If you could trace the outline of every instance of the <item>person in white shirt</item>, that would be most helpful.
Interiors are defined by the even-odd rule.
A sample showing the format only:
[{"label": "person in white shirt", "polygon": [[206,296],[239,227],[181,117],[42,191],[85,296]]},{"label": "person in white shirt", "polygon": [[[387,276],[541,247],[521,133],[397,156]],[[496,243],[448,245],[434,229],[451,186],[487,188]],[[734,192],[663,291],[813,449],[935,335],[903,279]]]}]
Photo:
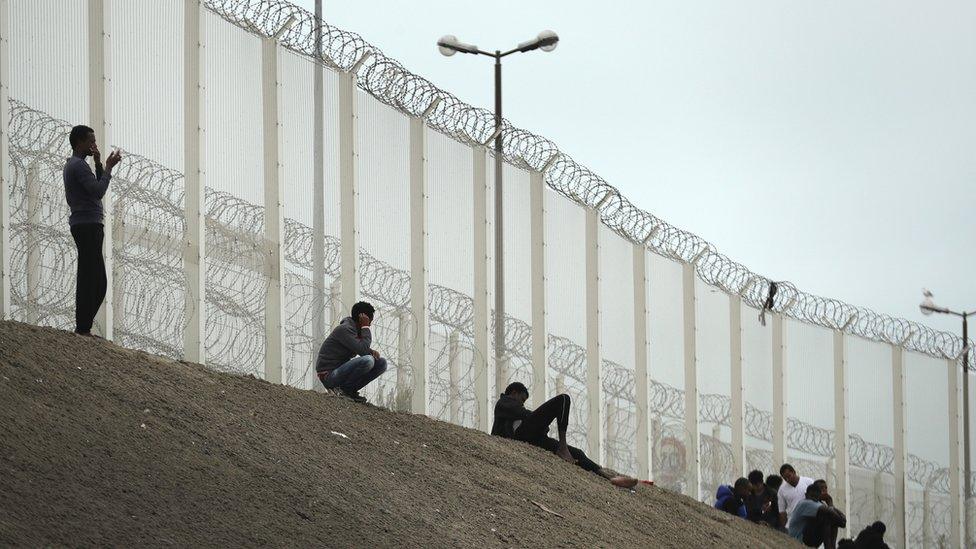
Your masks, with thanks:
[{"label": "person in white shirt", "polygon": [[797,504],[805,499],[807,487],[814,483],[814,479],[799,476],[792,465],[788,464],[783,464],[780,469],[780,474],[784,481],[778,491],[778,502],[780,527],[786,528],[789,516],[793,511]]}]

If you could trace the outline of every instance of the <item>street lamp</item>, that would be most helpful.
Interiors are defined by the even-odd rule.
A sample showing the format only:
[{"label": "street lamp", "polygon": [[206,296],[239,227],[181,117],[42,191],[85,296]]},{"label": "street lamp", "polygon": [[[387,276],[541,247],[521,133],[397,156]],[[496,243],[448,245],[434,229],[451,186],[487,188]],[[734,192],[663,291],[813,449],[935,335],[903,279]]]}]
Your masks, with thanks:
[{"label": "street lamp", "polygon": [[971,492],[971,457],[969,440],[970,436],[969,391],[968,357],[969,351],[968,326],[968,316],[976,313],[976,311],[958,312],[936,305],[933,299],[933,293],[923,288],[923,300],[919,307],[922,314],[928,316],[934,313],[947,314],[962,317],[962,338],[963,342],[962,359],[963,385],[964,475],[964,501],[966,505],[963,515],[966,546],[969,546],[970,531],[969,526],[969,514],[968,510]]},{"label": "street lamp", "polygon": [[[461,42],[453,35],[445,35],[436,43],[442,55],[449,57],[459,52],[468,54],[485,55],[495,59],[494,82],[495,109],[494,113],[495,123],[495,187],[494,191],[495,207],[495,338],[496,384],[504,384],[506,380],[501,378],[503,361],[505,354],[504,329],[504,266],[503,243],[502,142],[501,128],[502,124],[501,66],[501,58],[517,52],[522,53],[538,49],[547,52],[553,51],[559,40],[557,34],[550,30],[544,30],[533,39],[519,44],[514,48],[505,52],[497,50],[493,53],[480,50],[477,46]],[[504,387],[496,387],[499,391]]]}]

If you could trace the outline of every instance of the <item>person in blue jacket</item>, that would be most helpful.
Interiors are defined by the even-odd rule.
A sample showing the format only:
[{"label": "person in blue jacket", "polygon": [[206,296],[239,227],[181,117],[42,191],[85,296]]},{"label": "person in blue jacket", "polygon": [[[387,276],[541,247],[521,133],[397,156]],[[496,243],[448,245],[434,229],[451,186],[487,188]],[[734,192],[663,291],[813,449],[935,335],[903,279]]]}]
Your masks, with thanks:
[{"label": "person in blue jacket", "polygon": [[734,486],[726,485],[720,485],[717,491],[716,496],[715,508],[740,517],[745,519],[747,516],[745,501],[750,492],[750,484],[747,478],[741,477],[735,481]]}]

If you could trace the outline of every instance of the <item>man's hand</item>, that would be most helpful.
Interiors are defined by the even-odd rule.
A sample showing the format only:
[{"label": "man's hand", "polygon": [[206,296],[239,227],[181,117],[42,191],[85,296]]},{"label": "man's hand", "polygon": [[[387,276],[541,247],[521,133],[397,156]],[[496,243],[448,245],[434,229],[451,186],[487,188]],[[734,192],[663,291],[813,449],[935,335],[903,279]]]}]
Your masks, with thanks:
[{"label": "man's hand", "polygon": [[373,350],[371,348],[370,353],[375,360],[379,360],[381,357],[377,350]]},{"label": "man's hand", "polygon": [[100,152],[97,146],[97,144],[93,144],[91,148],[90,152],[96,165],[101,163]]},{"label": "man's hand", "polygon": [[372,319],[365,313],[359,313],[359,314],[356,320],[360,328],[371,326]]},{"label": "man's hand", "polygon": [[121,161],[122,157],[121,151],[117,149],[114,152],[110,153],[106,160],[105,165],[106,170],[110,170]]}]

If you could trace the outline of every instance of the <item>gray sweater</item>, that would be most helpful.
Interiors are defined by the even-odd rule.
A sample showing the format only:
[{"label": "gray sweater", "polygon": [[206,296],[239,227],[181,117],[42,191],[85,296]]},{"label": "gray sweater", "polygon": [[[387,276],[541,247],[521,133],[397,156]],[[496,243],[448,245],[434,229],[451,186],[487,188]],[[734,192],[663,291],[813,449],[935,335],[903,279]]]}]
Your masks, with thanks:
[{"label": "gray sweater", "polygon": [[316,373],[330,372],[356,356],[360,356],[370,354],[372,337],[370,327],[358,329],[356,322],[350,317],[345,317],[323,342],[318,353],[316,368]]},{"label": "gray sweater", "polygon": [[63,177],[66,199],[71,212],[69,219],[69,226],[92,223],[103,223],[104,214],[102,200],[107,191],[111,177],[110,169],[103,171],[96,176],[92,171],[85,159],[77,156],[71,156],[64,165]]}]

